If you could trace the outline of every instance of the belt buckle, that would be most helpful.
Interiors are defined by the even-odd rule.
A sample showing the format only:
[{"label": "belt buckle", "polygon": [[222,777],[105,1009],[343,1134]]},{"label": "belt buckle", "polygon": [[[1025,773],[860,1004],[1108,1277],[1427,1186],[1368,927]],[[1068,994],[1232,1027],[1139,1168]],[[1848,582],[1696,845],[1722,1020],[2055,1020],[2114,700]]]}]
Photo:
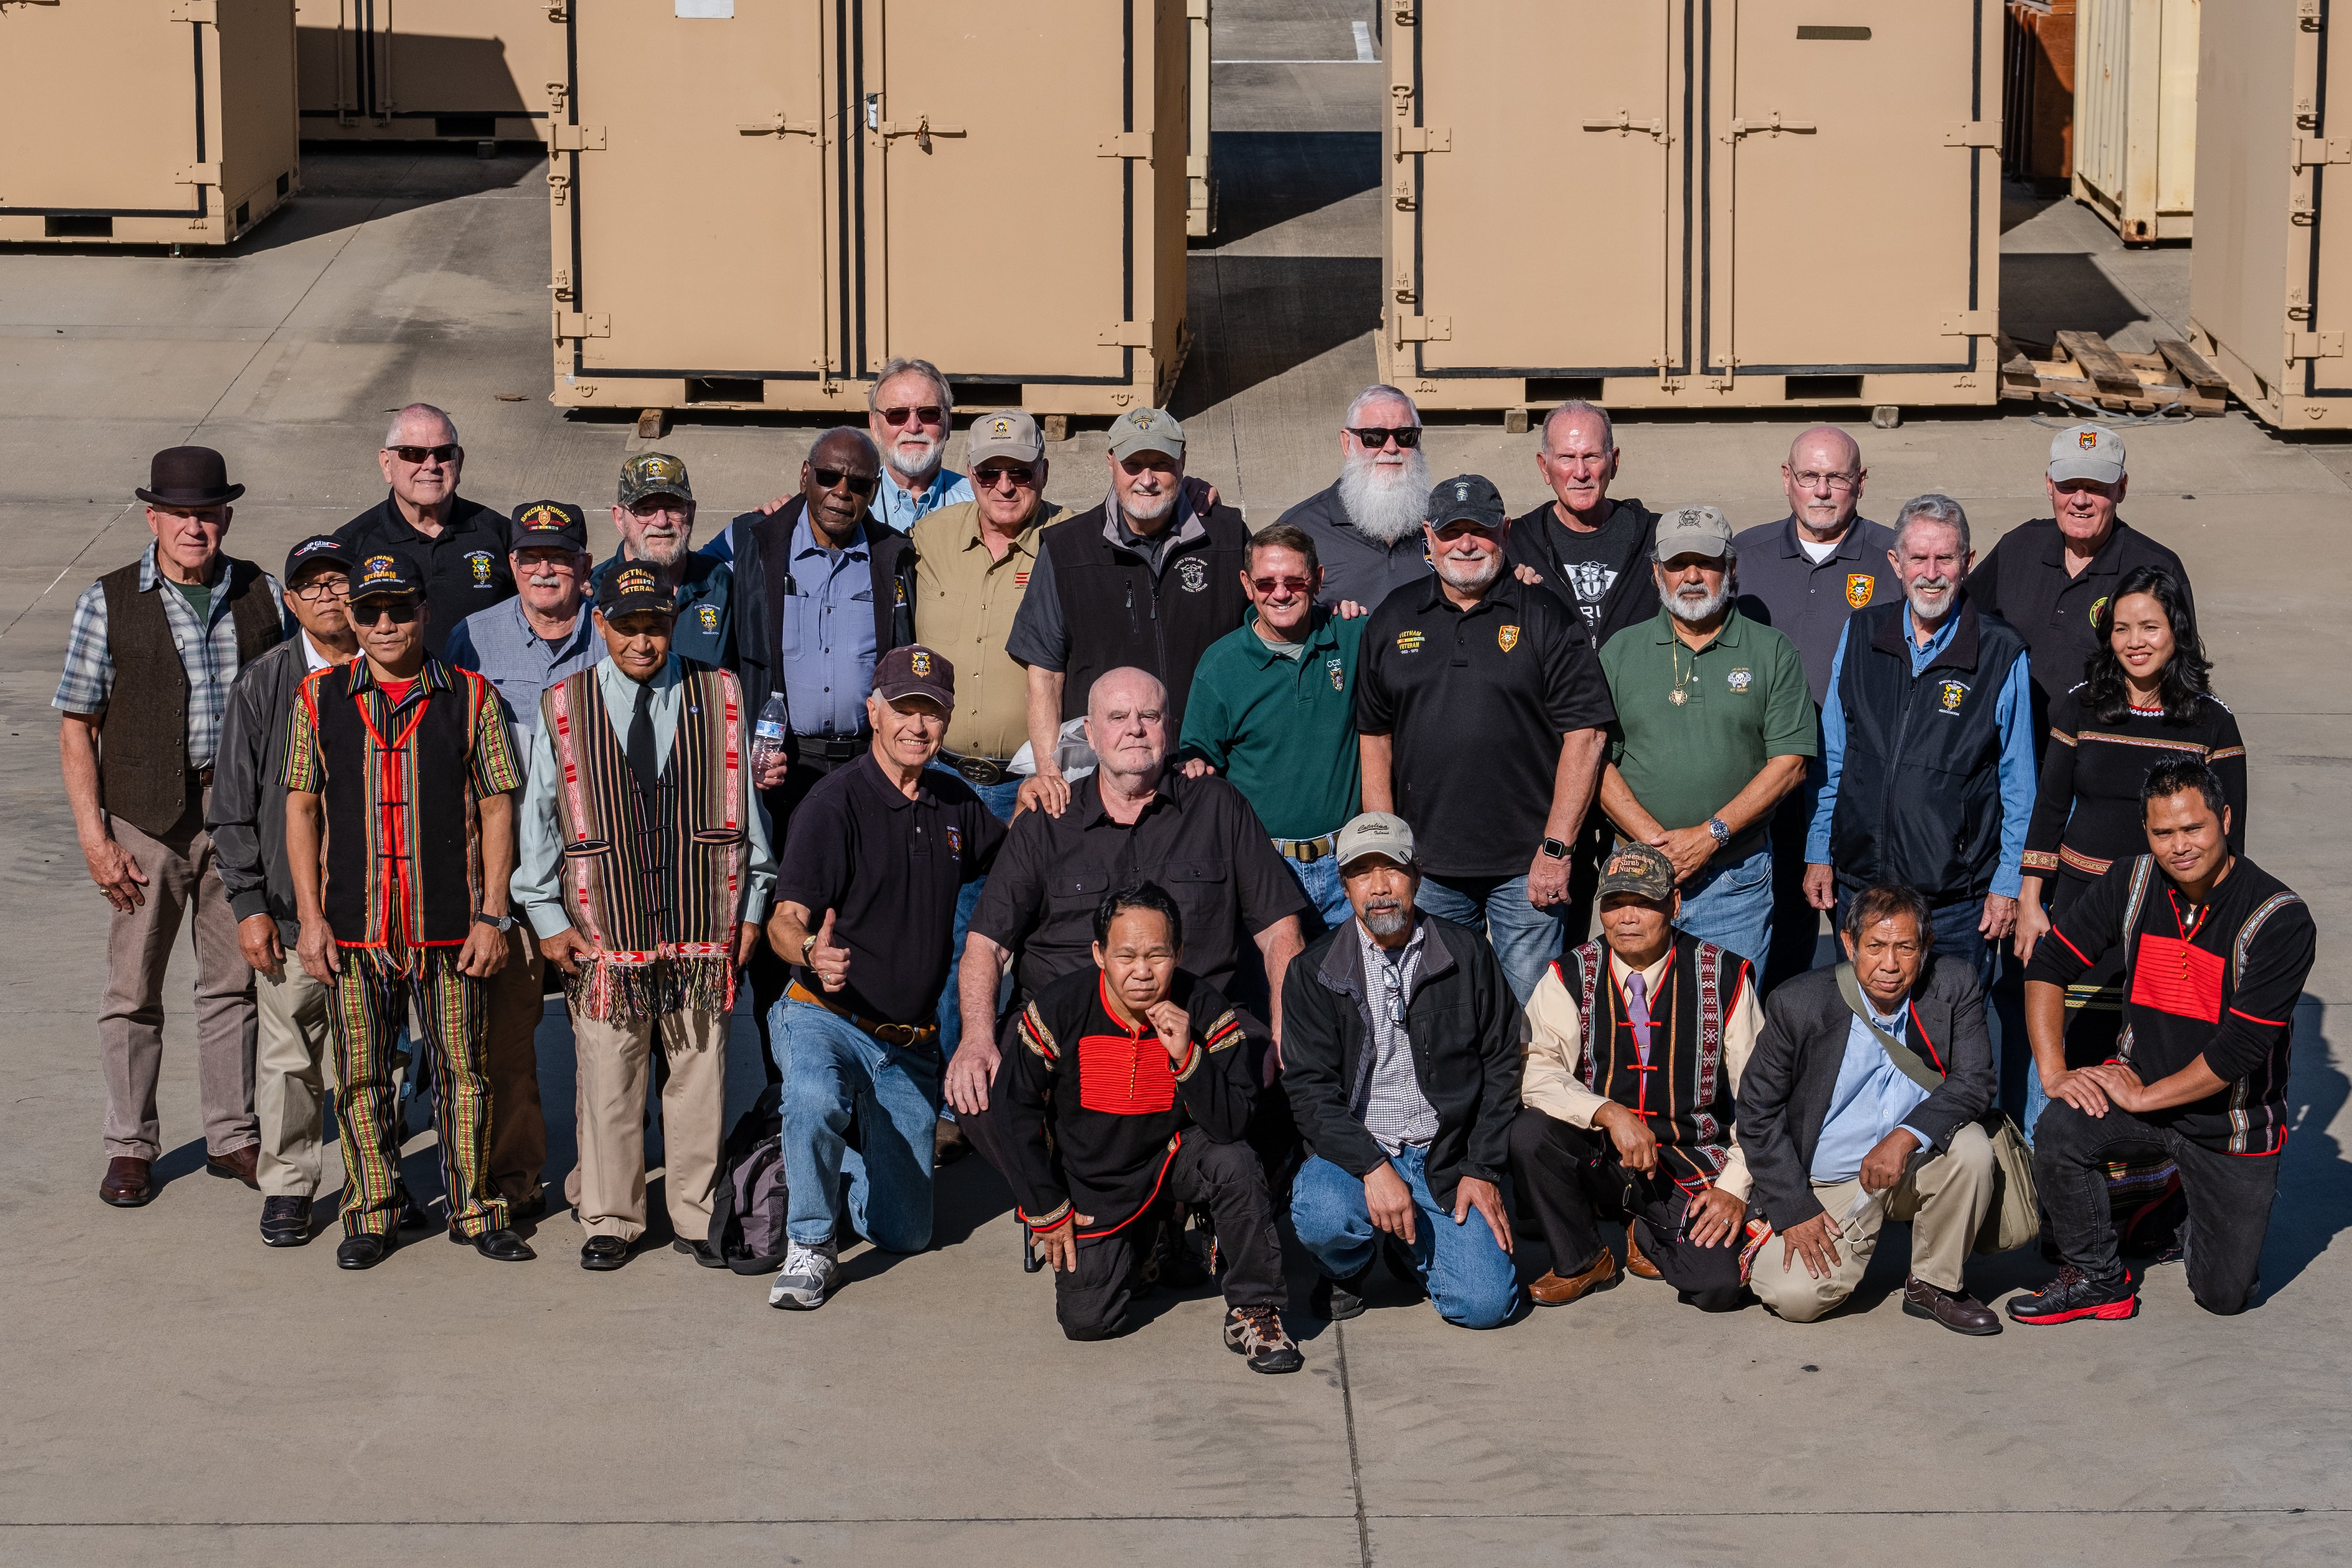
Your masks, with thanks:
[{"label": "belt buckle", "polygon": [[952,761],[955,771],[969,783],[982,785],[992,785],[1002,781],[1003,770],[1001,766],[990,759],[970,756],[958,756]]}]

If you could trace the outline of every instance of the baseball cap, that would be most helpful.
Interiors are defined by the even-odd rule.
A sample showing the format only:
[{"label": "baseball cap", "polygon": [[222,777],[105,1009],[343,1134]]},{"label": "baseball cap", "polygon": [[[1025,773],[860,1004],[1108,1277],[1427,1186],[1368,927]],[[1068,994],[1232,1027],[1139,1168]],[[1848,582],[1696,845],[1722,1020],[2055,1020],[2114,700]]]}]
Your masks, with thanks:
[{"label": "baseball cap", "polygon": [[925,697],[945,709],[954,706],[954,668],[948,659],[922,645],[910,645],[893,649],[877,661],[872,689],[887,702],[896,702],[912,695]]},{"label": "baseball cap", "polygon": [[2053,439],[2047,472],[2050,480],[2086,479],[2111,485],[2122,480],[2126,473],[2126,450],[2124,442],[2114,431],[2084,423],[2063,429]]},{"label": "baseball cap", "polygon": [[[1034,464],[1043,458],[1043,437],[1033,416],[1018,409],[1002,410],[979,416],[969,428],[966,466],[971,469],[989,459],[1008,458],[1024,464]],[[1178,437],[1177,454],[1181,455],[1181,430]]]},{"label": "baseball cap", "polygon": [[507,543],[510,552],[531,548],[566,548],[578,552],[588,550],[586,521],[583,510],[571,503],[544,500],[519,505],[511,513]]},{"label": "baseball cap", "polygon": [[1644,843],[1628,842],[1617,845],[1603,866],[1596,889],[1595,900],[1612,893],[1626,893],[1662,902],[1673,898],[1677,884],[1673,863],[1662,850]]},{"label": "baseball cap", "polygon": [[693,497],[685,463],[681,459],[666,453],[654,452],[633,455],[624,462],[618,486],[617,503],[626,508],[649,496],[666,493],[691,502]]},{"label": "baseball cap", "polygon": [[1720,559],[1731,553],[1733,531],[1722,510],[1711,505],[1695,504],[1676,509],[1661,516],[1654,540],[1654,559],[1662,563],[1684,553]]},{"label": "baseball cap", "polygon": [[1506,525],[1508,517],[1497,488],[1482,475],[1465,474],[1441,481],[1433,488],[1428,503],[1428,520],[1433,526],[1441,530],[1449,522],[1459,520],[1473,521],[1488,529],[1498,529]]},{"label": "baseball cap", "polygon": [[421,598],[425,591],[424,573],[411,557],[398,551],[370,553],[359,559],[350,584],[349,597],[354,602],[367,597],[394,596]]},{"label": "baseball cap", "polygon": [[1162,409],[1139,408],[1119,416],[1111,426],[1109,450],[1111,458],[1124,459],[1148,451],[1160,453],[1181,461],[1185,454],[1185,437],[1181,424]]},{"label": "baseball cap", "polygon": [[1381,855],[1402,866],[1413,862],[1416,852],[1412,829],[1402,818],[1389,813],[1371,812],[1359,815],[1345,825],[1335,837],[1335,856],[1342,870],[1357,858],[1371,855]]},{"label": "baseball cap", "polygon": [[283,584],[291,585],[299,573],[310,566],[323,563],[338,565],[349,574],[354,564],[352,553],[333,534],[316,534],[300,541],[289,551],[280,580]]},{"label": "baseball cap", "polygon": [[642,611],[675,614],[675,597],[657,569],[645,563],[625,562],[605,576],[597,592],[597,609],[609,620],[623,615]]}]

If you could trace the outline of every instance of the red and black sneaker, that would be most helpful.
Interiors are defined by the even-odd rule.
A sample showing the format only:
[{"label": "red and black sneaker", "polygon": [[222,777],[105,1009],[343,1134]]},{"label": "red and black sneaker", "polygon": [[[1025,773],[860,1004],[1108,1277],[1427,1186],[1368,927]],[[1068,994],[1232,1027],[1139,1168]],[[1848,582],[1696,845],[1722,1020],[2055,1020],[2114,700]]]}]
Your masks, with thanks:
[{"label": "red and black sneaker", "polygon": [[2086,1318],[2106,1321],[2121,1321],[2135,1317],[2139,1302],[2129,1273],[2115,1285],[2095,1283],[2078,1269],[2068,1265],[2041,1291],[2013,1298],[2005,1305],[2010,1317],[2024,1325],[2050,1325]]}]

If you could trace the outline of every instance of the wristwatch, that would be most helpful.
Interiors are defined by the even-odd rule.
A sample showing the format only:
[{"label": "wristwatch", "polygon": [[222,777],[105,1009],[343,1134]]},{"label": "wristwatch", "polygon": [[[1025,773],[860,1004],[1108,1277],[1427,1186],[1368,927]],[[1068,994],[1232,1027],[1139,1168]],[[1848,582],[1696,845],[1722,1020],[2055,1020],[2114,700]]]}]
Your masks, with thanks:
[{"label": "wristwatch", "polygon": [[490,926],[502,934],[509,932],[514,925],[514,919],[511,915],[495,916],[478,910],[473,917],[475,922]]},{"label": "wristwatch", "polygon": [[800,961],[803,967],[807,965],[810,952],[818,940],[818,932],[811,931],[805,936],[801,949]]},{"label": "wristwatch", "polygon": [[1731,831],[1720,817],[1710,817],[1705,825],[1717,843],[1719,848],[1727,847],[1732,837]]},{"label": "wristwatch", "polygon": [[1548,837],[1540,841],[1539,849],[1546,857],[1556,859],[1566,859],[1572,850],[1569,844],[1557,838]]}]

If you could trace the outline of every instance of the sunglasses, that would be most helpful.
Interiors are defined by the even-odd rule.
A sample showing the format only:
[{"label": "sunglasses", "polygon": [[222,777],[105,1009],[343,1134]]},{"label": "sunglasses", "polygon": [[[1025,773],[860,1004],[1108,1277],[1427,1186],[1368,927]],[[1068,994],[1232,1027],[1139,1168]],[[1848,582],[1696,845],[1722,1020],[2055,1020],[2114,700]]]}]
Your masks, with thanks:
[{"label": "sunglasses", "polygon": [[1009,466],[975,470],[971,477],[981,489],[997,489],[1000,480],[1008,481],[1012,488],[1028,487],[1034,481],[1034,470],[1027,466]]},{"label": "sunglasses", "polygon": [[877,411],[887,425],[895,428],[906,425],[910,417],[924,426],[942,426],[945,419],[945,411],[940,405],[922,405],[914,407],[884,408]]},{"label": "sunglasses", "polygon": [[1279,590],[1294,595],[1307,593],[1311,585],[1307,579],[1296,576],[1254,578],[1251,584],[1260,596],[1270,596]]},{"label": "sunglasses", "polygon": [[455,442],[433,447],[411,446],[394,446],[387,448],[404,462],[413,465],[421,465],[429,460],[446,464],[456,460],[461,449]]},{"label": "sunglasses", "polygon": [[1418,446],[1423,432],[1419,426],[1395,428],[1350,428],[1346,433],[1353,437],[1367,449],[1381,449],[1388,441],[1393,440],[1400,449],[1410,450]]},{"label": "sunglasses", "polygon": [[413,600],[374,600],[363,605],[353,605],[350,613],[354,622],[362,626],[373,626],[387,617],[395,625],[407,625],[417,619],[420,606]]},{"label": "sunglasses", "polygon": [[812,466],[810,473],[819,489],[828,490],[845,486],[851,494],[862,497],[872,496],[878,484],[880,476],[851,474],[841,470]]},{"label": "sunglasses", "polygon": [[652,498],[630,504],[626,509],[634,518],[643,521],[664,515],[684,519],[690,508],[686,501],[673,498],[665,499]]}]

